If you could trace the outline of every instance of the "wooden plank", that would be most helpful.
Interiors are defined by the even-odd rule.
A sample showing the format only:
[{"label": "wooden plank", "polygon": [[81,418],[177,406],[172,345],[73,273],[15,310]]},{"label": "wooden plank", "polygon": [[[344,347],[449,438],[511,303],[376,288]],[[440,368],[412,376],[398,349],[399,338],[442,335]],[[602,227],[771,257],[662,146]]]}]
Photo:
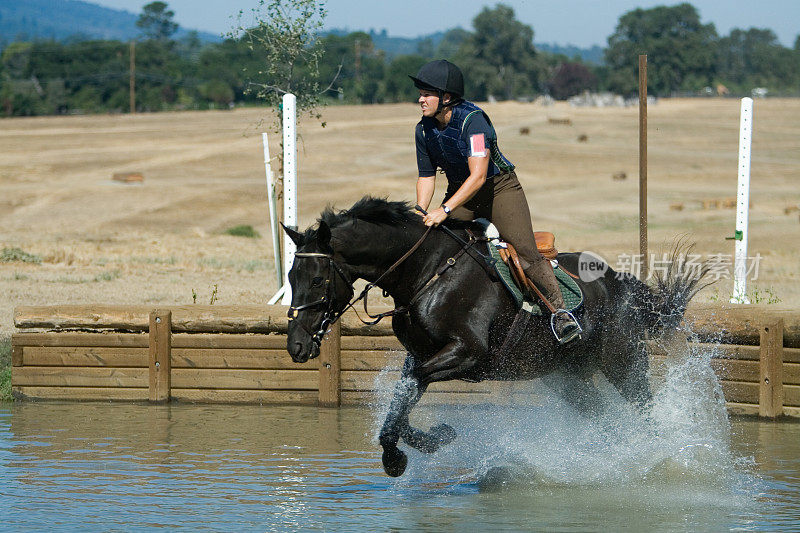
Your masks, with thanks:
[{"label": "wooden plank", "polygon": [[26,366],[70,366],[111,367],[148,367],[148,348],[84,347],[49,347],[25,346],[20,348],[23,354],[22,364]]},{"label": "wooden plank", "polygon": [[161,402],[168,401],[170,397],[171,377],[171,325],[172,311],[158,309],[151,312],[149,318],[149,387],[150,391],[149,398],[151,402]]},{"label": "wooden plank", "polygon": [[800,386],[796,385],[788,385],[784,384],[784,406],[800,407]]},{"label": "wooden plank", "polygon": [[759,413],[759,409],[758,405],[754,404],[749,404],[733,402],[726,402],[726,407],[729,413],[733,415],[753,416],[757,416]]},{"label": "wooden plank", "polygon": [[722,388],[726,402],[743,403],[757,405],[759,397],[759,387],[758,383],[734,381],[721,381],[720,384]]},{"label": "wooden plank", "polygon": [[285,369],[289,370],[300,369],[318,369],[320,363],[316,360],[312,360],[306,363],[300,364],[293,362],[285,350],[233,349],[226,349],[172,348],[172,368],[230,368],[253,369]]},{"label": "wooden plank", "polygon": [[319,405],[326,407],[338,407],[340,403],[341,343],[341,323],[337,321],[330,329],[323,339],[320,350],[319,386]]},{"label": "wooden plank", "polygon": [[[381,372],[375,371],[342,371],[341,375],[342,391],[370,391],[375,390],[375,380]],[[426,394],[436,392],[491,392],[491,382],[471,383],[459,381],[449,381],[445,382],[434,383],[430,385]],[[399,372],[390,376],[387,380],[392,381],[399,378]]]},{"label": "wooden plank", "polygon": [[[16,327],[22,329],[34,328],[63,330],[80,329],[148,331],[151,306],[141,305],[94,305],[21,306],[15,309],[14,322]],[[162,308],[172,312],[172,332],[192,333],[286,333],[288,328],[287,306],[275,305],[243,306],[188,305],[184,306],[170,306]],[[348,312],[341,318],[343,334],[377,336],[393,335],[389,321],[384,321],[376,325],[368,326],[361,323],[353,312]]]},{"label": "wooden plank", "polygon": [[[724,359],[711,359],[710,364],[718,378],[724,380],[750,382],[757,383],[759,380],[759,361]],[[653,376],[663,376],[667,368],[668,357],[657,355],[650,355],[650,371]]]},{"label": "wooden plank", "polygon": [[174,368],[172,372],[172,388],[197,389],[269,389],[292,390],[318,390],[318,370],[242,370],[220,369],[190,369]]},{"label": "wooden plank", "polygon": [[342,370],[401,370],[404,361],[406,353],[397,351],[373,350],[356,351],[342,351],[342,361],[341,359]]},{"label": "wooden plank", "polygon": [[784,328],[782,319],[776,319],[763,324],[760,331],[760,379],[759,416],[774,418],[782,415],[784,399],[783,382],[783,332]]},{"label": "wooden plank", "polygon": [[280,350],[286,355],[287,335],[275,334],[200,334],[182,333],[173,335],[172,345],[173,349],[178,348],[227,349],[266,350]]},{"label": "wooden plank", "polygon": [[72,347],[119,347],[148,348],[149,338],[147,334],[113,333],[40,333],[12,333],[12,345],[45,347],[49,346]]},{"label": "wooden plank", "polygon": [[12,342],[11,359],[11,363],[13,367],[23,366],[24,362],[24,347],[15,345]]},{"label": "wooden plank", "polygon": [[341,347],[343,351],[348,350],[397,350],[406,351],[396,336],[391,336],[343,336]]},{"label": "wooden plank", "polygon": [[149,393],[147,388],[68,387],[60,387],[16,386],[12,388],[12,393],[16,399],[69,400],[98,401],[147,401]]},{"label": "wooden plank", "polygon": [[784,409],[784,416],[786,416],[796,418],[800,418],[800,407],[793,407],[785,406]]},{"label": "wooden plank", "polygon": [[318,395],[317,391],[275,390],[225,389],[198,389],[172,388],[172,400],[205,403],[238,403],[261,404],[317,405]]},{"label": "wooden plank", "polygon": [[692,331],[705,341],[714,341],[732,344],[755,345],[759,344],[761,325],[773,319],[781,318],[784,322],[784,347],[800,348],[800,313],[796,308],[775,306],[766,307],[755,305],[729,304],[691,304],[687,310],[686,315],[686,321],[692,326]]},{"label": "wooden plank", "polygon": [[147,387],[149,382],[147,368],[109,368],[101,367],[97,368],[83,367],[33,367],[23,366],[14,368],[12,374],[12,386],[39,386],[72,387]]},{"label": "wooden plank", "polygon": [[[465,393],[442,392],[438,393],[426,393],[420,401],[421,405],[458,404],[465,405],[493,402],[498,397],[489,393]],[[376,395],[374,391],[350,391],[342,390],[342,405],[372,405],[376,400]]]}]

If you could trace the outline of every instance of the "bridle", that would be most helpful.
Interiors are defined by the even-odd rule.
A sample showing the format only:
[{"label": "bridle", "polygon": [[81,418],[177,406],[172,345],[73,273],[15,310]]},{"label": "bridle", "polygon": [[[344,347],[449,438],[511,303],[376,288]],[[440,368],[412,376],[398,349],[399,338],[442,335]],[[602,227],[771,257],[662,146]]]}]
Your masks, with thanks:
[{"label": "bridle", "polygon": [[294,258],[314,258],[327,259],[329,264],[328,272],[328,276],[325,280],[325,292],[323,296],[315,301],[297,306],[290,307],[288,311],[288,319],[291,321],[298,317],[299,311],[314,307],[323,304],[327,304],[327,308],[325,312],[318,331],[313,333],[306,328],[302,323],[299,323],[302,329],[311,336],[313,343],[320,347],[323,338],[329,326],[333,324],[343,313],[358,301],[357,299],[348,304],[345,308],[338,312],[334,311],[333,306],[333,284],[334,272],[338,273],[350,289],[352,294],[352,287],[353,283],[344,271],[334,260],[332,254],[313,252],[296,252]]},{"label": "bridle", "polygon": [[[367,285],[357,298],[352,299],[353,283],[342,268],[335,261],[332,254],[313,252],[303,252],[295,253],[295,258],[316,258],[327,259],[329,263],[328,277],[325,281],[325,292],[324,296],[315,301],[298,306],[289,307],[288,316],[290,321],[297,318],[299,311],[327,303],[327,307],[318,331],[311,333],[304,325],[300,324],[304,331],[310,335],[313,343],[319,347],[329,326],[336,322],[344,313],[363,298],[365,314],[374,320],[366,321],[357,314],[358,318],[365,324],[374,325],[384,318],[398,313],[405,312],[408,308],[397,308],[388,312],[371,315],[367,309],[367,297],[370,290],[415,252],[421,245],[430,233],[432,227],[428,227],[418,241],[400,258],[373,282],[367,284]],[[334,271],[346,282],[351,291],[351,301],[341,310],[336,312],[333,308],[334,304],[332,296]]]}]

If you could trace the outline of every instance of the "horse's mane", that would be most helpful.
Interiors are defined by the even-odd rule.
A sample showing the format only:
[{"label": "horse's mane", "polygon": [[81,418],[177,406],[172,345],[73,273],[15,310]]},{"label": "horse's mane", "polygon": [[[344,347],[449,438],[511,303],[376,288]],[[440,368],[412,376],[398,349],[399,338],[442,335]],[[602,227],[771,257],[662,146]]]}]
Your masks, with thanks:
[{"label": "horse's mane", "polygon": [[319,221],[327,223],[332,229],[353,219],[357,219],[378,224],[396,225],[406,223],[415,222],[419,223],[420,219],[408,202],[400,201],[390,201],[386,198],[378,198],[370,196],[364,196],[353,205],[350,209],[335,211],[329,206],[323,212]]},{"label": "horse's mane", "polygon": [[[373,197],[368,195],[358,200],[351,208],[342,210],[335,210],[330,206],[326,207],[317,221],[318,223],[324,223],[333,228],[343,225],[352,220],[362,220],[368,222],[394,226],[410,224],[415,225],[422,225],[422,219],[409,202],[401,201],[391,201],[386,198]],[[473,227],[472,222],[466,222],[448,218],[443,224],[455,229]],[[308,228],[305,233],[304,238],[308,241],[316,238],[317,228]]]}]

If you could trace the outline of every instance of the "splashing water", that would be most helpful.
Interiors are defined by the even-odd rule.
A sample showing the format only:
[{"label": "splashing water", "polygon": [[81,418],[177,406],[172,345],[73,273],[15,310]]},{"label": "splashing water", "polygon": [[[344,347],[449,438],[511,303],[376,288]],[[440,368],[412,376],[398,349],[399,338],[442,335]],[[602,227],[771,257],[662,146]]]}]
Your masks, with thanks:
[{"label": "splashing water", "polygon": [[[412,414],[412,424],[423,429],[442,422],[450,424],[459,434],[453,443],[428,456],[410,449],[408,471],[399,483],[474,484],[481,490],[491,491],[511,487],[532,489],[638,487],[648,494],[656,491],[697,503],[698,492],[718,504],[721,498],[729,498],[731,505],[739,505],[743,494],[753,494],[758,479],[751,473],[753,460],[736,457],[730,449],[730,426],[721,387],[710,363],[715,350],[692,348],[686,342],[670,347],[663,385],[656,386],[651,408],[644,413],[624,400],[613,386],[601,378],[597,384],[605,407],[599,415],[584,415],[554,394],[542,394],[542,380],[525,383],[531,394],[514,394],[518,398],[510,406],[505,398],[478,405],[430,405],[418,407]],[[387,372],[377,379],[379,394],[374,430],[377,435],[391,399],[393,384]]]}]

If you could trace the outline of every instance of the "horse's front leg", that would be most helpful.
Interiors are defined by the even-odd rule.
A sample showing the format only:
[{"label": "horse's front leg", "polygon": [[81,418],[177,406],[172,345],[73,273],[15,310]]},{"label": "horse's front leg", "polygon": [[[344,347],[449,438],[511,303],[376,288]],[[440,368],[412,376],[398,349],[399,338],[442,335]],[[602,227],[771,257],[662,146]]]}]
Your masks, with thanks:
[{"label": "horse's front leg", "polygon": [[384,449],[383,456],[383,466],[388,475],[397,477],[403,473],[407,464],[407,456],[396,447],[400,437],[413,447],[426,453],[431,453],[455,439],[456,435],[455,430],[447,424],[441,424],[432,428],[426,432],[411,427],[409,420],[410,411],[420,398],[431,382],[456,379],[472,368],[477,361],[474,353],[480,352],[480,344],[468,344],[473,347],[478,346],[478,350],[467,350],[468,345],[462,338],[448,344],[434,356],[420,364],[416,364],[409,353],[401,377],[396,386],[394,396],[380,435],[380,442]]},{"label": "horse's front leg", "polygon": [[393,397],[385,420],[379,435],[380,444],[383,448],[382,462],[385,471],[389,476],[396,477],[402,475],[407,465],[407,455],[396,447],[401,436],[406,437],[409,432],[409,412],[422,395],[426,387],[422,386],[412,372],[414,364],[413,356],[409,353],[406,358],[400,380],[396,383]]}]

